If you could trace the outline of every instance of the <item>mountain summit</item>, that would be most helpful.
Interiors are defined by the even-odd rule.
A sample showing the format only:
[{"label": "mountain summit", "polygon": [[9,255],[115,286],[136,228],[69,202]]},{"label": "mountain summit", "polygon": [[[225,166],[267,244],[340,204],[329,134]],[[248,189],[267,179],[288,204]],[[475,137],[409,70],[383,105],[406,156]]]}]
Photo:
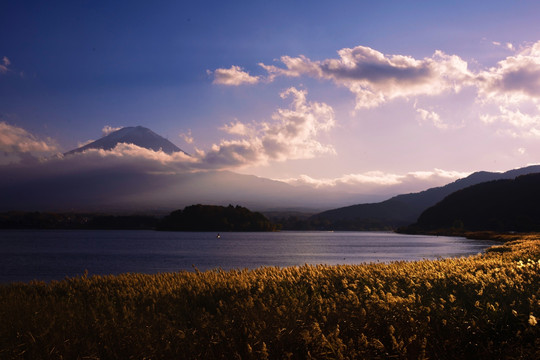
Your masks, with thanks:
[{"label": "mountain summit", "polygon": [[110,150],[120,143],[127,143],[137,145],[137,146],[156,151],[162,150],[164,153],[170,154],[176,152],[183,151],[170,141],[155,133],[149,129],[141,126],[137,126],[135,127],[125,127],[86,145],[70,151],[64,154],[67,155],[82,152],[89,149],[97,149]]}]

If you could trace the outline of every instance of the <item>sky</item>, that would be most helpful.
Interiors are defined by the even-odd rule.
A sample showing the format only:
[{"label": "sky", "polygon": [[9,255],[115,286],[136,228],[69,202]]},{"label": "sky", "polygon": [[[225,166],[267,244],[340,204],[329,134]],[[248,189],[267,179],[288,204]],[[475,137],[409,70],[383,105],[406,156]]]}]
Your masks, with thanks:
[{"label": "sky", "polygon": [[0,165],[24,164],[43,172],[43,162],[63,163],[61,154],[122,127],[142,125],[172,141],[192,157],[155,154],[125,146],[97,155],[106,158],[142,158],[160,163],[169,172],[227,170],[322,189],[340,189],[354,193],[375,194],[417,191],[433,186],[445,184],[479,170],[502,171],[540,163],[540,2],[523,0],[487,1],[204,1],[5,1],[0,16]]}]

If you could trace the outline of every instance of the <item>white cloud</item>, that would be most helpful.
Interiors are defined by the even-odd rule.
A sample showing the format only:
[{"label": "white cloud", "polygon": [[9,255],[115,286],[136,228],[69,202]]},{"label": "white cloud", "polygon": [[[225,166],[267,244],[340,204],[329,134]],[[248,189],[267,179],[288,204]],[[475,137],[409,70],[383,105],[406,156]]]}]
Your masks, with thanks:
[{"label": "white cloud", "polygon": [[[476,79],[476,84],[478,88],[477,102],[486,108],[479,116],[480,120],[485,124],[496,127],[499,135],[536,138],[540,135],[540,85],[540,41],[531,45],[522,47],[520,51],[500,61],[494,66],[477,74]],[[508,43],[504,46],[510,50],[514,48],[512,44]]]},{"label": "white cloud", "polygon": [[448,125],[442,121],[439,114],[433,111],[428,110],[417,107],[417,103],[415,101],[414,107],[417,112],[420,116],[423,121],[432,123],[434,126],[442,130],[444,130],[448,129]]},{"label": "white cloud", "polygon": [[513,51],[515,50],[515,48],[513,44],[509,42],[503,43],[502,43],[498,41],[492,41],[492,44],[498,47],[502,47],[508,50]]},{"label": "white cloud", "polygon": [[107,125],[103,127],[102,132],[102,136],[106,136],[110,134],[123,128],[124,127],[112,127],[109,125]]},{"label": "white cloud", "polygon": [[510,56],[499,62],[493,67],[478,74],[477,79],[477,85],[479,89],[479,99],[484,102],[495,102],[501,104],[514,104],[526,101],[538,102],[538,97],[540,94],[540,41],[530,46],[525,48],[516,55]]},{"label": "white cloud", "polygon": [[187,133],[180,133],[179,136],[181,138],[188,144],[192,144],[194,143],[194,139],[191,133],[191,129],[190,131],[189,129]]},{"label": "white cloud", "polygon": [[157,173],[178,173],[192,171],[197,168],[196,164],[198,160],[182,152],[177,152],[170,154],[161,151],[156,151],[137,146],[133,144],[120,143],[110,150],[96,149],[90,149],[58,158],[49,158],[41,161],[45,166],[48,162],[50,168],[55,168],[67,173],[74,173],[82,170],[87,171],[96,169],[115,168],[122,168],[131,173],[144,173],[148,174]]},{"label": "white cloud", "polygon": [[306,76],[321,79],[331,80],[338,85],[348,88],[356,97],[356,109],[376,107],[392,99],[421,95],[436,95],[448,91],[459,91],[462,86],[470,85],[474,75],[468,70],[466,62],[457,56],[445,54],[441,51],[436,51],[430,58],[418,59],[403,55],[386,55],[368,47],[358,46],[354,48],[345,48],[338,51],[339,58],[320,61],[313,61],[304,56],[295,57],[283,56],[280,60],[285,68],[270,65],[260,64],[269,74],[268,79],[272,80],[279,76],[297,77]]},{"label": "white cloud", "polygon": [[363,173],[349,174],[334,178],[314,178],[304,174],[296,178],[280,179],[280,181],[286,182],[292,185],[301,186],[309,186],[314,188],[323,189],[333,188],[339,190],[347,190],[353,192],[362,192],[381,193],[385,192],[402,193],[423,190],[430,187],[443,185],[455,180],[468,176],[469,172],[450,171],[439,169],[435,169],[431,171],[422,171],[410,172],[403,174],[387,173],[380,171],[372,171]]},{"label": "white cloud", "polygon": [[[216,84],[232,86],[237,86],[247,84],[254,84],[258,83],[262,79],[258,76],[251,76],[248,72],[244,71],[241,67],[232,65],[230,69],[217,69],[212,73],[214,73],[214,78],[213,83]],[[208,71],[209,75],[213,72]]]},{"label": "white cloud", "polygon": [[241,122],[237,120],[234,121],[229,124],[226,124],[220,128],[222,130],[228,133],[228,134],[246,136],[254,132],[254,130],[248,125],[244,124]]},{"label": "white cloud", "polygon": [[516,138],[521,137],[530,137],[537,138],[540,134],[540,113],[536,111],[533,113],[527,112],[523,112],[518,108],[512,109],[505,105],[500,105],[497,112],[481,114],[479,117],[482,122],[488,125],[496,126],[498,127],[497,132],[499,135],[508,136]]},{"label": "white cloud", "polygon": [[201,161],[212,167],[219,167],[224,166],[228,168],[248,165],[263,164],[269,161],[283,161],[293,159],[307,159],[323,154],[335,154],[334,148],[330,145],[321,144],[316,138],[320,132],[329,131],[335,124],[333,108],[324,103],[310,102],[306,99],[307,92],[292,87],[280,94],[282,98],[292,97],[292,104],[290,108],[277,110],[272,117],[272,121],[250,124],[246,124],[236,121],[221,128],[230,134],[238,135],[244,138],[237,140],[224,140],[218,144],[214,144],[210,151],[205,153]]},{"label": "white cloud", "polygon": [[38,138],[24,129],[16,126],[10,125],[5,122],[0,122],[0,151],[7,153],[53,153],[59,150],[56,144],[53,140],[49,139],[42,140]]}]

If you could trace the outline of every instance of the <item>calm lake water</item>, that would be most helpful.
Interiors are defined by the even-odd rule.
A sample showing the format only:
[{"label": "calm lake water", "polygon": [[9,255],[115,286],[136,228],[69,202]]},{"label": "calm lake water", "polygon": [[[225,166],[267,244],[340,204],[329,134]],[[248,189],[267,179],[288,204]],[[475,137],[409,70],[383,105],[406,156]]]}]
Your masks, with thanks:
[{"label": "calm lake water", "polygon": [[193,232],[117,231],[39,230],[1,230],[0,235],[0,282],[29,281],[34,279],[47,281],[82,275],[86,269],[91,274],[116,274],[128,272],[153,273],[178,271],[183,270],[194,271],[194,267],[202,271],[212,269],[256,268],[262,266],[277,266],[282,267],[309,264],[356,264],[372,262],[408,261],[446,257],[455,257],[476,254],[495,244],[494,242],[469,240],[461,238],[408,235],[380,232],[286,232],[264,233],[222,233],[219,239],[215,233]]}]

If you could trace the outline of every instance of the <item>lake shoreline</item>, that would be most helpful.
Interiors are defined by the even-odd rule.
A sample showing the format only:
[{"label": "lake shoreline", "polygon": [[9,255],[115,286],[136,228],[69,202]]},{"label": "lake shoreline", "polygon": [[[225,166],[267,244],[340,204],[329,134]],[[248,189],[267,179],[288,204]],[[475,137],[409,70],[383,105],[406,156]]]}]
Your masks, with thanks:
[{"label": "lake shoreline", "polygon": [[391,232],[323,232],[311,231],[255,232],[224,232],[220,233],[212,232],[164,232],[132,230],[2,230],[0,234],[0,283],[15,281],[29,281],[35,279],[48,281],[81,275],[85,270],[94,275],[119,274],[128,272],[153,273],[184,270],[193,271],[194,267],[202,271],[216,268],[229,269],[248,268],[252,269],[264,266],[299,266],[305,264],[349,265],[374,262],[406,261],[465,256],[479,253],[495,242],[473,241],[462,238],[396,234]]},{"label": "lake shoreline", "polygon": [[178,358],[195,359],[240,358],[244,359],[279,358],[372,358],[421,359],[436,358],[515,359],[534,358],[538,355],[540,327],[536,320],[540,314],[540,303],[534,300],[540,291],[540,236],[528,235],[491,248],[483,254],[464,258],[356,265],[275,267],[242,270],[168,273],[151,275],[129,274],[114,276],[83,276],[50,283],[37,282],[0,285],[0,321],[7,326],[0,328],[0,354],[8,358],[68,358],[81,357],[104,358]]}]

